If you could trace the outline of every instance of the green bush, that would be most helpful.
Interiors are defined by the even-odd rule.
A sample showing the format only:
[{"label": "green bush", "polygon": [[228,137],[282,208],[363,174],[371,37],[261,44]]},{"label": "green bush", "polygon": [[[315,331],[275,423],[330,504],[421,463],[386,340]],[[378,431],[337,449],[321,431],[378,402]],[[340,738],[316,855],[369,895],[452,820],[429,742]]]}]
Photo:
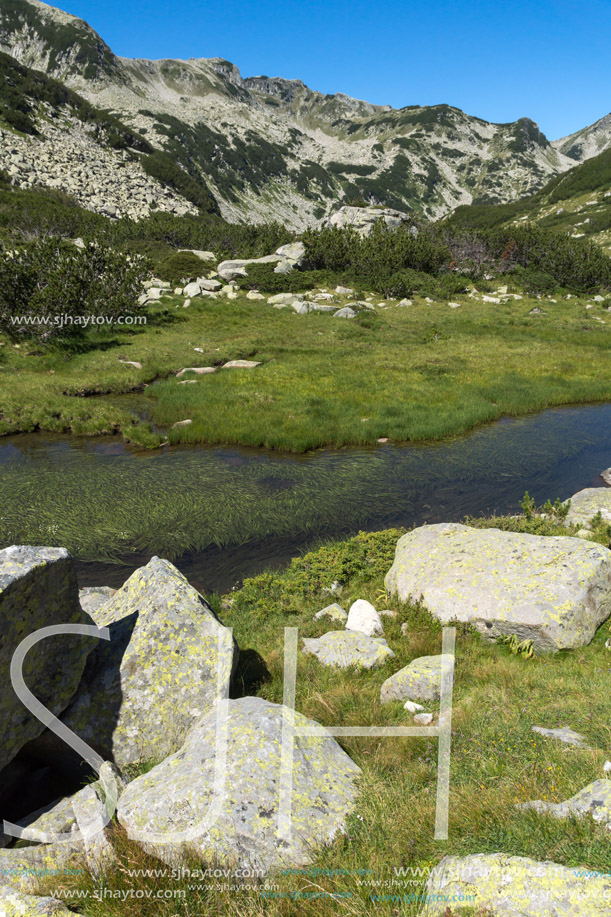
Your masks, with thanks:
[{"label": "green bush", "polygon": [[55,237],[26,244],[14,250],[3,249],[0,256],[0,329],[13,339],[34,338],[42,342],[80,337],[84,334],[94,317],[106,317],[109,324],[120,316],[133,314],[137,298],[148,271],[148,265],[140,258],[131,259],[106,247],[93,243],[82,250]]},{"label": "green bush", "polygon": [[253,264],[248,267],[247,276],[239,281],[240,288],[246,290],[258,290],[273,294],[284,292],[299,292],[313,289],[317,287],[341,282],[327,271],[302,271],[294,270],[288,274],[276,274],[274,270],[275,264]]},{"label": "green bush", "polygon": [[173,252],[161,260],[156,262],[154,267],[156,275],[162,279],[170,282],[177,283],[183,280],[188,281],[193,280],[198,276],[202,276],[207,269],[206,264],[198,257],[190,252]]}]

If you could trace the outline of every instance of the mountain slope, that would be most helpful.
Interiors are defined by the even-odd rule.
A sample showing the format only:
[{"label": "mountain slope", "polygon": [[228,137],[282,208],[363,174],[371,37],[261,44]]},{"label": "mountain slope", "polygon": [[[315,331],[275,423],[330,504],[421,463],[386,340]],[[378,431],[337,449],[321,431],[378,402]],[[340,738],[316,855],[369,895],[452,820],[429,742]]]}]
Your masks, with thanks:
[{"label": "mountain slope", "polygon": [[554,178],[538,192],[527,198],[505,205],[474,205],[460,208],[449,218],[452,223],[475,228],[487,228],[515,223],[533,222],[545,227],[567,233],[576,238],[586,237],[598,243],[607,253],[611,255],[611,147],[595,157]]},{"label": "mountain slope", "polygon": [[532,193],[606,139],[604,123],[592,136],[552,144],[527,117],[510,124],[491,124],[447,105],[398,109],[373,105],[341,94],[327,95],[312,91],[300,81],[260,76],[243,79],[235,65],[220,59],[162,60],[131,60],[115,56],[105,42],[84,22],[35,0],[0,0],[0,48],[22,63],[56,77],[100,108],[114,112],[133,132],[145,138],[154,149],[167,151],[181,168],[213,194],[224,217],[234,221],[275,219],[299,229],[318,220],[341,202],[359,198],[436,218],[473,201],[506,202]]}]

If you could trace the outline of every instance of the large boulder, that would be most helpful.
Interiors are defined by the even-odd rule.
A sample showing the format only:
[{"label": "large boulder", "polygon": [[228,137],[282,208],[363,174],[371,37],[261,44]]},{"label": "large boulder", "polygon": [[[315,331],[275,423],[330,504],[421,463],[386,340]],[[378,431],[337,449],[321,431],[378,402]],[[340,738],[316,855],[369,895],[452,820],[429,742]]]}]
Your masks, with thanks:
[{"label": "large boulder", "polygon": [[440,696],[442,669],[443,661],[448,667],[453,667],[453,657],[450,653],[444,655],[424,656],[416,659],[387,679],[381,687],[380,701],[384,704],[396,700],[403,701],[418,700],[437,701]]},{"label": "large boulder", "polygon": [[380,637],[373,637],[354,631],[330,631],[318,638],[303,638],[303,651],[314,656],[324,665],[346,668],[352,666],[369,669],[379,666],[394,656],[385,639]]},{"label": "large boulder", "polygon": [[[311,861],[317,845],[328,843],[344,829],[346,817],[353,807],[360,770],[329,734],[295,738],[292,770],[291,842],[278,833],[278,820],[284,708],[254,696],[227,702],[227,738],[222,805],[216,822],[184,844],[159,837],[163,834],[188,831],[206,818],[213,798],[215,779],[215,751],[217,727],[217,710],[206,715],[192,728],[182,750],[132,782],[121,796],[117,811],[118,819],[128,836],[138,841],[150,853],[169,864],[188,862],[190,856],[240,869],[254,869],[270,872],[284,867],[303,866]],[[312,720],[295,712],[295,728],[318,726]]]},{"label": "large boulder", "polygon": [[169,561],[154,556],[146,566],[135,571],[110,600],[95,612],[96,624],[109,627],[111,640],[99,644],[89,658],[78,693],[61,718],[63,722],[104,757],[112,760],[121,768],[141,760],[158,760],[180,747],[190,726],[212,708],[217,696],[217,678],[220,674],[221,696],[227,696],[234,665],[234,644],[230,635],[203,598]]},{"label": "large boulder", "polygon": [[467,910],[469,914],[482,912],[494,917],[608,917],[611,897],[611,877],[584,869],[569,867],[547,861],[539,862],[528,858],[496,853],[492,854],[476,854],[464,857],[447,856],[432,870],[426,886],[425,901],[421,917],[444,917],[448,911],[448,901],[457,917]]},{"label": "large boulder", "polygon": [[376,223],[381,221],[388,227],[393,229],[412,221],[412,217],[407,213],[389,208],[342,206],[324,222],[324,226],[342,228],[353,228],[361,235],[369,235]]},{"label": "large boulder", "polygon": [[403,536],[398,542],[394,562],[385,580],[386,590],[404,600],[421,598],[430,612],[444,623],[455,620],[470,622],[486,637],[495,638],[505,634],[515,634],[520,641],[532,640],[536,651],[546,652],[586,645],[590,642],[597,628],[611,613],[611,552],[603,546],[571,537],[547,537],[501,531],[497,529],[477,529],[455,523],[446,523],[421,527]]},{"label": "large boulder", "polygon": [[582,528],[590,528],[592,518],[599,513],[607,524],[611,523],[611,488],[607,487],[587,488],[570,497],[570,506],[565,521],[566,525],[575,524]]},{"label": "large boulder", "polygon": [[[0,551],[0,716],[3,726],[3,735],[0,750],[0,771],[8,764],[25,744],[44,732],[44,724],[25,707],[13,689],[10,677],[10,667],[13,654],[24,638],[47,626],[69,624],[93,625],[93,621],[80,606],[76,576],[70,555],[65,549],[48,547],[13,546]],[[45,638],[30,649],[25,658],[23,669],[25,684],[54,715],[60,714],[74,695],[84,670],[88,653],[93,649],[95,642],[92,638],[68,635],[58,635]]]}]

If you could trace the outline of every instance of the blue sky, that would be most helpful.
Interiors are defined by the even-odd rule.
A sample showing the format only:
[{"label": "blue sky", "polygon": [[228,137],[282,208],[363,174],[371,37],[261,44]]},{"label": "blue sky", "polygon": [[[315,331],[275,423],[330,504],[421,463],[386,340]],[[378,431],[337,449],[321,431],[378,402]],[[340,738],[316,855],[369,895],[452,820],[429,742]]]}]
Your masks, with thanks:
[{"label": "blue sky", "polygon": [[57,6],[90,22],[117,54],[130,57],[224,57],[237,65],[244,76],[261,74],[301,79],[312,88],[328,93],[340,91],[372,102],[395,105],[448,103],[490,121],[505,122],[529,115],[551,139],[570,134],[611,111],[611,2],[607,0],[468,0],[377,0],[164,0],[54,0]]}]

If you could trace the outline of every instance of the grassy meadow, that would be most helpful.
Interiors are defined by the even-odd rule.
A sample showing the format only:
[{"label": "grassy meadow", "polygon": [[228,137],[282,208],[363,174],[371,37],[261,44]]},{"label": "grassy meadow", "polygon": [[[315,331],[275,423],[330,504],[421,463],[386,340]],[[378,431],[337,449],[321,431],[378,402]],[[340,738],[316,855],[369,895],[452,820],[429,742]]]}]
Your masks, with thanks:
[{"label": "grassy meadow", "polygon": [[[399,307],[397,301],[371,297],[375,309],[348,321],[317,312],[299,316],[291,308],[279,309],[241,295],[236,300],[198,298],[185,310],[180,298],[169,296],[150,309],[146,329],[97,333],[71,349],[12,343],[3,337],[0,349],[0,435],[41,430],[86,435],[117,433],[130,442],[151,448],[162,443],[225,442],[301,452],[321,446],[372,443],[382,436],[396,441],[441,439],[505,415],[516,415],[553,405],[602,400],[611,398],[611,365],[607,357],[611,319],[604,304],[582,296],[556,300],[528,298],[493,304],[464,294],[452,298],[460,307],[416,296],[411,306]],[[238,357],[262,362],[255,370],[218,370],[214,375],[174,377],[179,370],[192,366],[216,366]],[[172,429],[174,422],[189,419],[192,424]],[[120,361],[141,362],[142,370]],[[529,314],[537,306],[543,314]],[[338,297],[338,306],[350,299]]]},{"label": "grassy meadow", "polygon": [[[604,644],[610,630],[603,624],[590,646],[549,656],[526,658],[505,646],[488,644],[464,625],[458,627],[452,729],[449,840],[434,841],[437,739],[351,738],[339,741],[363,770],[359,797],[346,834],[315,854],[313,868],[267,879],[267,885],[250,879],[242,890],[223,888],[223,880],[174,879],[130,870],[158,869],[160,864],[129,843],[115,825],[111,832],[119,862],[99,881],[70,878],[48,880],[42,889],[79,894],[78,909],[87,917],[175,917],[221,914],[236,917],[343,914],[356,917],[372,914],[412,917],[420,912],[427,871],[445,855],[500,851],[605,872],[609,867],[609,832],[589,819],[561,821],[516,809],[514,804],[534,799],[564,800],[601,775],[610,740],[608,691],[611,657]],[[258,694],[274,702],[282,703],[283,627],[298,626],[300,637],[317,636],[336,627],[330,620],[313,622],[313,614],[331,600],[321,591],[335,580],[344,584],[338,600],[346,609],[356,598],[367,598],[378,607],[396,610],[396,618],[384,618],[385,636],[397,657],[373,672],[328,668],[300,652],[298,663],[296,709],[326,725],[411,725],[412,719],[400,702],[379,705],[380,686],[388,676],[418,656],[441,652],[441,626],[418,604],[398,604],[384,594],[383,579],[392,562],[399,530],[388,530],[328,544],[296,560],[283,573],[265,573],[246,581],[240,592],[213,601],[225,624],[233,626],[240,649],[254,651],[265,661],[263,667],[250,663],[240,667],[236,694]],[[547,534],[567,534],[557,522],[523,517],[470,522]],[[531,732],[533,724],[547,727],[570,726],[584,735],[592,750],[568,746]],[[184,899],[131,899],[138,889],[152,896],[172,890],[185,892]],[[94,899],[94,890],[108,888],[126,893],[122,900]],[[465,907],[448,910],[447,917],[474,914]],[[409,867],[402,877],[394,870]]]}]

